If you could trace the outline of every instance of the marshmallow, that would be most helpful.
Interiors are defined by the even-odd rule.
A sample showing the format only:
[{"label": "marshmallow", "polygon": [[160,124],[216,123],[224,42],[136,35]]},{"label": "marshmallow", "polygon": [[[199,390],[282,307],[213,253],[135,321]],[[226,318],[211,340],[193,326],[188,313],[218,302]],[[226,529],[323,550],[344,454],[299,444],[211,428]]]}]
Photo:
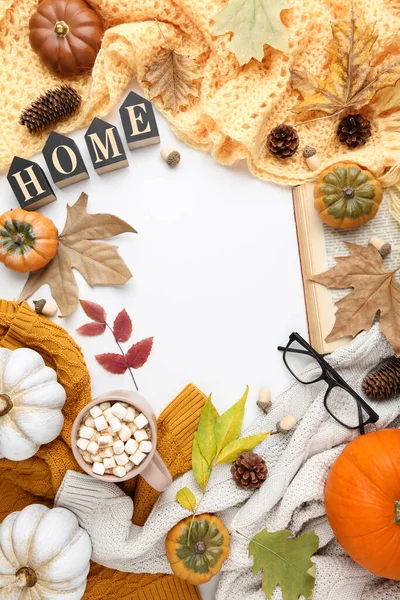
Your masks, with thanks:
[{"label": "marshmallow", "polygon": [[128,462],[124,467],[126,471],[126,473],[127,473],[133,469],[134,467],[133,463],[132,462]]},{"label": "marshmallow", "polygon": [[98,453],[99,449],[99,445],[95,441],[91,441],[88,445],[87,447],[87,451],[91,453],[92,455],[96,455]]},{"label": "marshmallow", "polygon": [[90,415],[89,415],[85,418],[84,423],[84,425],[94,428],[95,426],[93,417]]},{"label": "marshmallow", "polygon": [[113,417],[110,421],[110,426],[113,432],[117,432],[122,428],[122,424],[119,418],[115,417]]},{"label": "marshmallow", "polygon": [[83,451],[82,453],[82,457],[85,462],[91,464],[93,463],[93,459],[91,454],[86,451]]},{"label": "marshmallow", "polygon": [[90,415],[95,419],[103,414],[102,410],[98,405],[94,405],[89,411]]},{"label": "marshmallow", "polygon": [[110,457],[108,458],[104,458],[103,460],[103,464],[106,470],[107,469],[114,469],[112,468],[116,467],[116,463],[114,457]]},{"label": "marshmallow", "polygon": [[112,436],[110,435],[102,435],[104,436],[100,436],[97,441],[98,443],[100,448],[104,448],[108,446],[111,446],[113,442]]},{"label": "marshmallow", "polygon": [[129,421],[128,426],[133,434],[138,430],[138,428],[135,424],[134,422],[130,422]]},{"label": "marshmallow", "polygon": [[99,455],[101,458],[101,459],[114,457],[113,456],[113,451],[112,447],[107,447],[104,449],[99,451]]},{"label": "marshmallow", "polygon": [[115,476],[119,477],[123,477],[126,475],[126,471],[125,467],[121,466],[117,466],[112,471]]},{"label": "marshmallow", "polygon": [[130,428],[128,426],[124,425],[123,425],[118,434],[120,438],[123,442],[125,442],[132,436],[132,432]]},{"label": "marshmallow", "polygon": [[106,429],[108,426],[107,422],[103,414],[94,419],[96,428],[98,431],[102,431]]},{"label": "marshmallow", "polygon": [[103,412],[111,407],[111,403],[109,402],[104,402],[99,405],[101,410],[103,411]]},{"label": "marshmallow", "polygon": [[148,421],[146,417],[143,413],[140,413],[134,420],[135,425],[139,428],[137,429],[141,429],[144,427],[148,424]]},{"label": "marshmallow", "polygon": [[125,447],[125,452],[130,455],[135,454],[139,447],[139,443],[135,440],[134,439],[130,439],[126,442]]},{"label": "marshmallow", "polygon": [[147,440],[140,442],[139,447],[139,451],[147,454],[148,453],[152,450],[152,442]]},{"label": "marshmallow", "polygon": [[84,438],[90,440],[95,432],[95,431],[92,427],[82,426],[81,425],[79,432],[79,436],[80,438]]},{"label": "marshmallow", "polygon": [[79,438],[77,441],[77,447],[84,451],[87,449],[89,442],[89,440],[84,438]]},{"label": "marshmallow", "polygon": [[113,447],[114,454],[117,455],[122,454],[124,451],[125,446],[123,441],[121,440],[117,440],[119,441],[114,442]]},{"label": "marshmallow", "polygon": [[111,406],[110,408],[106,409],[103,414],[106,419],[108,423],[110,422],[113,417],[114,419],[114,415],[111,410]]},{"label": "marshmallow", "polygon": [[147,433],[144,429],[140,429],[133,434],[135,439],[137,442],[141,442],[148,439],[148,437]]},{"label": "marshmallow", "polygon": [[118,402],[113,405],[112,404],[111,410],[114,416],[118,417],[120,419],[124,419],[127,413],[127,409],[120,403]]},{"label": "marshmallow", "polygon": [[127,413],[123,419],[126,422],[133,422],[136,417],[136,412],[134,408],[130,406],[127,409]]},{"label": "marshmallow", "polygon": [[123,453],[119,455],[115,455],[115,461],[118,466],[122,466],[126,465],[129,460],[128,456],[124,451]]},{"label": "marshmallow", "polygon": [[92,472],[99,475],[104,475],[105,471],[105,467],[104,467],[103,463],[97,462],[95,462],[92,467]]},{"label": "marshmallow", "polygon": [[146,457],[147,455],[144,453],[138,450],[134,455],[130,456],[129,460],[135,464],[135,465],[139,465]]},{"label": "marshmallow", "polygon": [[100,462],[101,464],[102,460],[102,459],[99,454],[92,456],[93,463],[94,462]]}]

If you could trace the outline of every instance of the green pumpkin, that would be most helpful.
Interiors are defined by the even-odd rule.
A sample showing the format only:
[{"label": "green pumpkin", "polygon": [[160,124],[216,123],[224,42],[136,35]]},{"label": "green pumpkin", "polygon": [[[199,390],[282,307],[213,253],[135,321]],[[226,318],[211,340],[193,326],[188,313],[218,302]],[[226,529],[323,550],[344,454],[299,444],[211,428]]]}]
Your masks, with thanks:
[{"label": "green pumpkin", "polygon": [[352,162],[341,162],[333,165],[324,170],[319,177],[314,191],[315,207],[323,221],[332,227],[344,229],[350,229],[360,226],[374,218],[378,210],[383,197],[383,192],[380,182],[367,170]]}]

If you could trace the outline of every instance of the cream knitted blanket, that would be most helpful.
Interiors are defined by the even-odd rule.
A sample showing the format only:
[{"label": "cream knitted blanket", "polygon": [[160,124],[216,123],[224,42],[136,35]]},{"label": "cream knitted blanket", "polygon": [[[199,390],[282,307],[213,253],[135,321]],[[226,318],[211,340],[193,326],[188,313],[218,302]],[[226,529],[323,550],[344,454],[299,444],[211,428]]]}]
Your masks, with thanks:
[{"label": "cream knitted blanket", "polygon": [[[284,184],[298,184],[312,179],[316,176],[306,166],[300,150],[293,158],[282,161],[265,152],[266,137],[271,128],[284,121],[293,124],[296,118],[290,110],[299,98],[289,83],[289,68],[294,66],[319,76],[328,73],[329,64],[325,50],[331,36],[331,21],[348,13],[348,0],[291,0],[292,8],[284,14],[290,37],[289,52],[285,55],[265,45],[263,63],[254,60],[240,69],[235,57],[228,49],[231,34],[218,37],[211,36],[213,17],[226,5],[226,0],[88,0],[90,5],[101,14],[106,29],[101,49],[92,73],[67,80],[83,95],[83,104],[78,113],[56,129],[64,133],[87,125],[96,116],[105,116],[118,101],[134,76],[142,84],[146,68],[165,44],[153,19],[157,17],[171,45],[177,50],[194,58],[198,64],[201,78],[199,99],[174,116],[157,104],[178,136],[193,147],[211,152],[215,159],[224,164],[231,164],[240,159],[246,160],[250,171],[258,177]],[[18,122],[20,111],[40,93],[62,81],[47,71],[29,45],[28,22],[39,0],[0,0],[0,170],[8,168],[14,155],[27,157],[41,151],[49,132],[31,136]],[[373,134],[366,146],[356,150],[349,150],[338,142],[335,133],[337,121],[330,119],[303,126],[299,130],[302,147],[308,144],[317,147],[324,167],[338,160],[351,159],[368,167],[377,175],[400,160],[400,121],[392,116],[372,119]],[[378,42],[376,50],[378,56],[390,49],[396,52],[400,46],[399,0],[354,0],[355,5],[363,12],[367,22],[377,21]]]},{"label": "cream knitted blanket", "polygon": [[[232,534],[231,552],[223,567],[223,573],[218,586],[216,600],[266,600],[260,588],[261,575],[254,577],[251,573],[252,561],[248,558],[247,542],[237,531],[250,537],[265,527],[272,531],[288,528],[296,535],[314,529],[319,537],[319,549],[314,558],[317,573],[314,600],[394,600],[400,598],[400,582],[379,579],[352,562],[339,547],[325,516],[323,497],[324,484],[332,463],[355,434],[342,427],[329,416],[323,405],[326,384],[320,382],[309,386],[295,383],[277,398],[269,415],[259,415],[252,426],[246,431],[248,435],[271,429],[284,414],[294,413],[300,421],[292,434],[268,438],[256,449],[268,462],[269,476],[260,489],[252,493],[239,489],[232,481],[229,464],[215,469],[202,505],[203,512],[218,512]],[[197,489],[191,472],[176,480],[160,498],[144,527],[131,526],[133,503],[115,484],[107,484],[84,475],[68,471],[56,498],[56,504],[70,509],[78,516],[80,523],[89,533],[93,543],[93,561],[119,570],[137,572],[171,572],[164,551],[165,538],[169,529],[188,514],[175,500],[175,493],[184,486]],[[382,359],[393,352],[375,325],[371,332],[360,334],[351,345],[336,352],[328,360],[356,390],[360,390],[360,383],[367,372]],[[378,427],[399,427],[400,398],[389,401],[371,403],[380,416]],[[345,418],[349,406],[343,397],[342,404],[337,407]],[[278,587],[272,600],[282,598]]]}]

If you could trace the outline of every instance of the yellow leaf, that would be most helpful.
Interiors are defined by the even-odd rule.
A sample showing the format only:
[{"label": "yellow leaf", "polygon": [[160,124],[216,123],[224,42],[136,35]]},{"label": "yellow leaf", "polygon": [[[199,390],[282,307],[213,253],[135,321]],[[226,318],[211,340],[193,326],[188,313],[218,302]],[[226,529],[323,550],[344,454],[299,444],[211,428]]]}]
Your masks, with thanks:
[{"label": "yellow leaf", "polygon": [[176,493],[176,498],[179,504],[184,508],[192,512],[196,511],[195,510],[196,504],[196,499],[192,491],[188,487],[184,487]]},{"label": "yellow leaf", "polygon": [[375,32],[375,22],[371,25],[366,23],[362,14],[354,12],[352,5],[348,19],[341,19],[332,26],[333,40],[327,50],[332,59],[329,69],[329,75],[324,79],[319,80],[307,72],[302,72],[295,69],[291,70],[292,87],[300,92],[304,100],[294,107],[294,112],[301,113],[315,110],[324,112],[331,116],[342,112],[347,109],[354,109],[362,107],[370,102],[378,90],[385,86],[392,85],[400,78],[400,60],[387,57],[379,66],[371,66],[372,51],[377,39]]},{"label": "yellow leaf", "polygon": [[378,91],[371,104],[371,106],[380,116],[384,113],[394,112],[400,110],[400,80],[393,86],[389,86],[382,89]]},{"label": "yellow leaf", "polygon": [[194,439],[192,449],[192,467],[194,476],[197,482],[203,491],[205,490],[208,481],[211,473],[211,471],[207,462],[201,454],[196,432]]},{"label": "yellow leaf", "polygon": [[211,396],[206,401],[201,413],[197,431],[197,439],[201,453],[210,467],[215,456],[217,448],[216,445],[216,441],[214,431],[216,420],[216,413],[211,401]]},{"label": "yellow leaf", "polygon": [[225,446],[218,456],[218,458],[215,464],[218,465],[218,464],[234,462],[240,453],[253,450],[253,448],[262,442],[265,438],[269,436],[271,432],[265,432],[267,433],[258,434],[250,436],[236,440]]},{"label": "yellow leaf", "polygon": [[163,49],[163,54],[156,57],[153,63],[147,65],[148,71],[143,80],[150,83],[149,90],[150,99],[160,97],[166,109],[170,109],[175,114],[180,108],[189,104],[189,96],[198,97],[198,91],[193,82],[200,77],[198,72],[196,63],[189,57],[180,54],[171,49]]},{"label": "yellow leaf", "polygon": [[215,425],[215,435],[217,446],[217,454],[219,454],[226,445],[236,440],[240,434],[243,420],[246,402],[249,390],[248,386],[247,386],[244,394],[240,400],[218,418]]},{"label": "yellow leaf", "polygon": [[215,18],[215,23],[212,33],[217,36],[230,32],[234,34],[229,48],[236,56],[240,65],[247,64],[253,57],[261,62],[264,57],[264,45],[267,44],[274,48],[283,52],[288,52],[288,30],[282,22],[280,17],[282,10],[291,8],[291,5],[284,0],[229,0],[228,4]]}]

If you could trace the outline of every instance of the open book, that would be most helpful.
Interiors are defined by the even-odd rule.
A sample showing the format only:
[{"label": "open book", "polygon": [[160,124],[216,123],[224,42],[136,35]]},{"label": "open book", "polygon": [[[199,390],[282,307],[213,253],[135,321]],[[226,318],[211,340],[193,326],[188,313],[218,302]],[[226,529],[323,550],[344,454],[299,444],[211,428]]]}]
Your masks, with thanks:
[{"label": "open book", "polygon": [[309,183],[293,188],[294,207],[307,317],[310,342],[315,349],[322,353],[329,353],[349,342],[351,338],[343,338],[334,342],[326,343],[325,339],[333,328],[336,308],[334,304],[351,290],[330,290],[319,284],[310,281],[309,278],[330,268],[335,264],[334,257],[349,255],[348,249],[343,242],[349,241],[362,245],[367,245],[370,238],[376,235],[392,245],[392,253],[384,259],[386,268],[396,268],[400,263],[400,229],[399,225],[390,212],[388,204],[390,194],[386,192],[378,213],[374,219],[361,227],[349,230],[333,229],[323,223],[314,207],[314,184]]}]

